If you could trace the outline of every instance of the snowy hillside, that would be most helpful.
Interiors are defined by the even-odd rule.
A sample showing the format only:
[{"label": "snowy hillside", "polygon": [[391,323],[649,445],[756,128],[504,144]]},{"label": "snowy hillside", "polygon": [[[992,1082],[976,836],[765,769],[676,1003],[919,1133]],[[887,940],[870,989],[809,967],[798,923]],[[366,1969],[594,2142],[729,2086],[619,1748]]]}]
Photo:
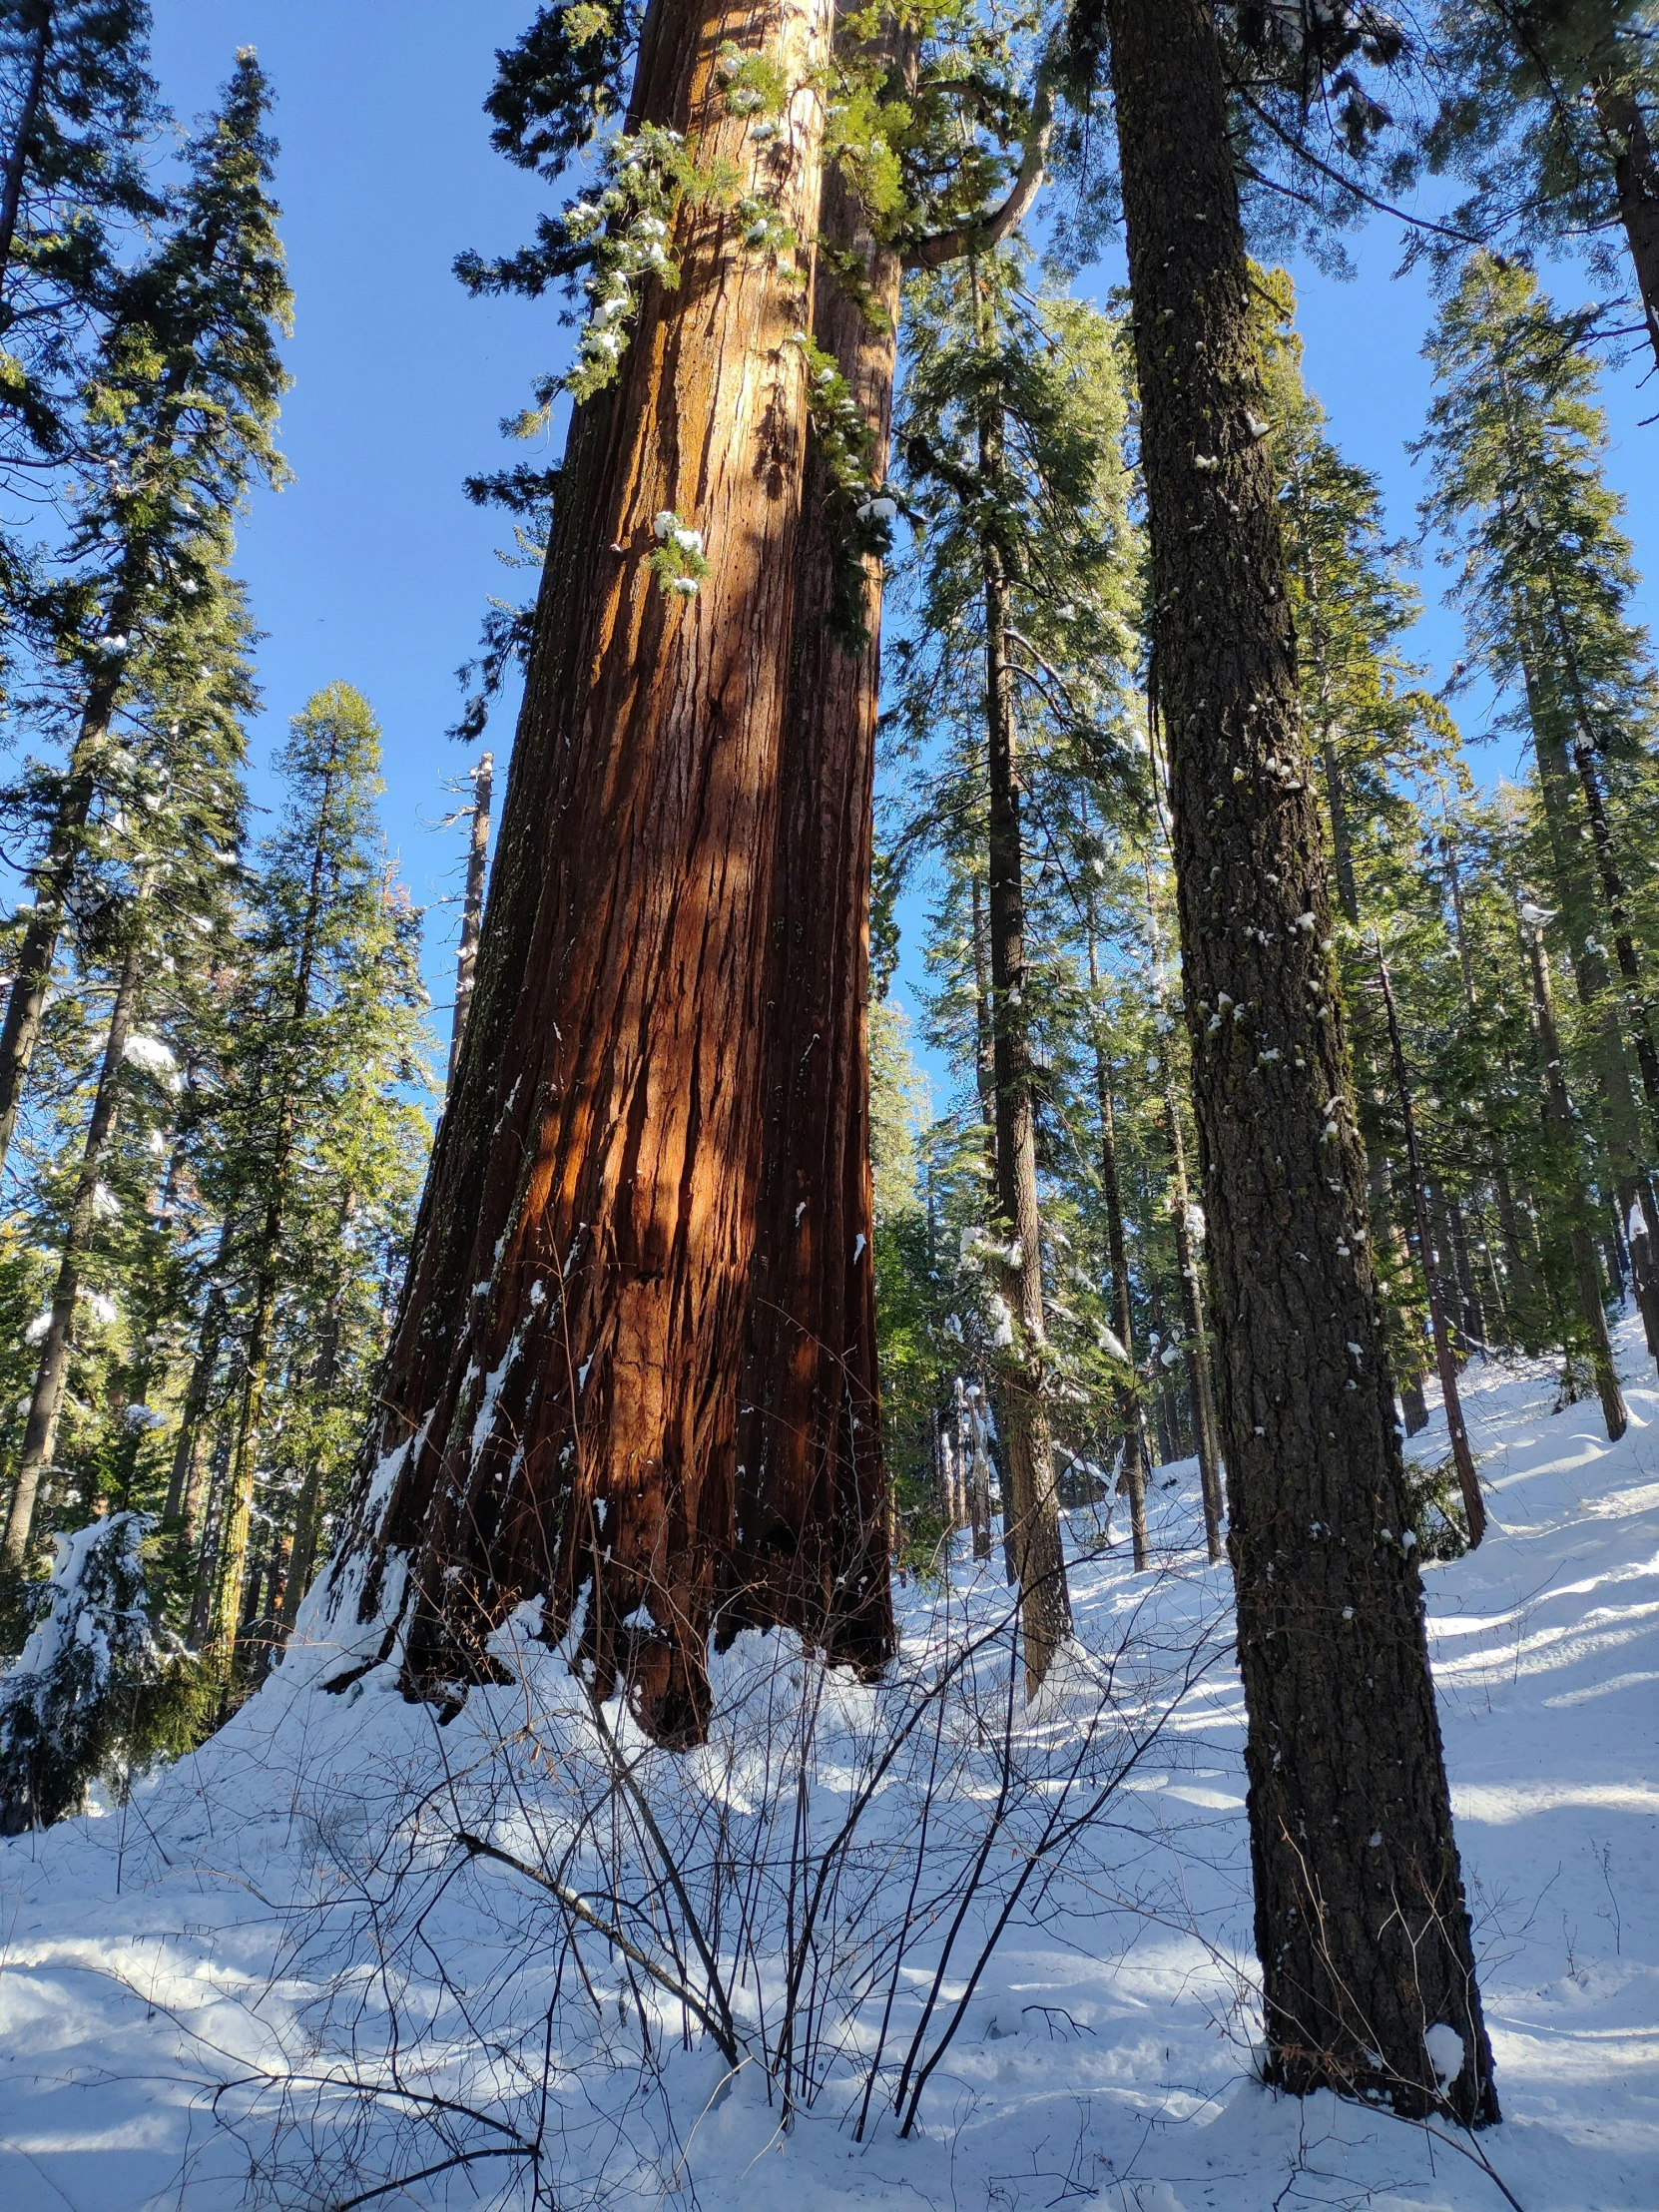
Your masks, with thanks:
[{"label": "snowy hillside", "polygon": [[875,1691],[817,1673],[779,1643],[749,1637],[720,1664],[721,1719],[708,1749],[678,1760],[633,1740],[614,1707],[596,1731],[564,1664],[512,1627],[499,1641],[515,1677],[442,1730],[377,1671],[342,1697],[307,1686],[319,1654],[299,1653],[219,1739],[115,1812],[0,1848],[0,2203],[9,2212],[136,2212],[136,2207],[673,2205],[811,2212],[860,2205],[1246,2212],[1336,2206],[1654,2212],[1659,2192],[1659,1399],[1637,1336],[1625,1328],[1632,1429],[1609,1448],[1589,1403],[1553,1414],[1550,1375],[1469,1371],[1467,1412],[1493,1515],[1480,1553],[1427,1573],[1437,1685],[1505,2123],[1473,2143],[1343,2105],[1275,2099],[1251,2080],[1250,1892],[1225,1578],[1194,1545],[1192,1469],[1162,1492],[1160,1570],[1138,1577],[1072,1515],[1080,1657],[1033,1714],[1009,1699],[1005,1592],[958,1555],[949,1596],[911,1589],[899,1678]]}]

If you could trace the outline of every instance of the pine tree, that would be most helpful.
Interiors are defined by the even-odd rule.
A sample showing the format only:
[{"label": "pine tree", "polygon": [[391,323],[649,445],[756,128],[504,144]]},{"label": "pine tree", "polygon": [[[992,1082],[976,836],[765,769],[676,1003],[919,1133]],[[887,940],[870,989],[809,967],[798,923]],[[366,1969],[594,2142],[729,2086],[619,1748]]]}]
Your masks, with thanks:
[{"label": "pine tree", "polygon": [[1409,1432],[1427,1423],[1421,1391],[1424,1297],[1437,1306],[1430,1256],[1411,1252],[1406,1225],[1415,1218],[1386,1030],[1377,1005],[1374,933],[1383,917],[1370,903],[1391,878],[1390,855],[1415,830],[1415,796],[1459,777],[1454,726],[1443,703],[1424,689],[1421,670],[1405,658],[1400,641],[1418,612],[1418,596],[1403,574],[1401,549],[1383,536],[1382,488],[1374,476],[1346,461],[1325,434],[1323,409],[1303,384],[1301,343],[1292,326],[1293,295],[1288,276],[1277,271],[1259,279],[1284,533],[1310,743],[1320,774],[1340,920],[1338,934],[1353,1039],[1371,1207],[1370,1226],[1393,1369]]},{"label": "pine tree", "polygon": [[112,1763],[120,1744],[123,1705],[130,1713],[136,1694],[156,1679],[162,1667],[148,1611],[142,1543],[148,1525],[142,1515],[122,1512],[58,1539],[58,1564],[40,1593],[39,1618],[17,1662],[0,1680],[0,1836],[44,1827],[83,1808],[88,1784]]},{"label": "pine tree", "polygon": [[0,1558],[14,1572],[27,1556],[41,1476],[52,1462],[88,1266],[107,1277],[94,1294],[107,1300],[116,1291],[127,1224],[112,1232],[107,1216],[147,1204],[143,1190],[121,1191],[117,1163],[123,1113],[139,1092],[160,1084],[164,1104],[177,1056],[142,1025],[165,1028],[201,965],[217,914],[223,926],[225,869],[243,833],[243,720],[255,696],[246,658],[249,626],[240,589],[227,574],[230,534],[222,525],[181,537],[175,549],[189,560],[188,584],[127,655],[122,724],[104,743],[96,815],[84,826],[78,858],[77,909],[69,934],[84,985],[101,976],[113,994],[94,1089],[58,1242],[58,1267]]},{"label": "pine tree", "polygon": [[[1449,2106],[1470,2123],[1496,2117],[1425,1647],[1416,1563],[1401,1539],[1408,1504],[1367,1236],[1367,1194],[1337,984],[1328,872],[1312,782],[1270,447],[1273,433],[1215,22],[1198,0],[1108,0],[1104,9],[1127,232],[1152,553],[1153,680],[1170,769],[1184,982],[1218,1337],[1220,1399],[1245,1692],[1258,1954],[1263,1965],[1269,2076],[1301,2093],[1325,2085],[1385,2096],[1404,2112]],[[1451,2022],[1465,2053],[1456,2078],[1441,2084],[1422,2039],[1425,2022]]]},{"label": "pine tree", "polygon": [[[314,696],[294,720],[277,768],[285,789],[283,820],[262,849],[258,914],[228,1016],[235,1032],[216,1193],[224,1219],[236,1222],[228,1269],[241,1293],[240,1366],[230,1417],[230,1455],[219,1516],[206,1628],[207,1662],[228,1690],[235,1661],[270,1383],[280,1346],[281,1302],[309,1245],[310,1314],[323,1324],[303,1391],[314,1419],[339,1382],[339,1259],[356,1209],[375,1198],[371,1169],[348,1166],[352,1147],[369,1139],[363,1104],[385,1080],[388,1046],[397,1062],[391,1080],[413,1076],[408,1035],[394,1023],[390,1040],[364,1027],[410,997],[407,952],[386,912],[386,875],[373,817],[379,786],[379,733],[366,702],[348,686],[336,683]],[[340,1454],[319,1440],[300,1457],[311,1486],[300,1503],[302,1549],[314,1546],[326,1469]],[[338,1163],[319,1190],[316,1172],[330,1153]]]},{"label": "pine tree", "polygon": [[1629,0],[1442,0],[1428,37],[1443,93],[1422,147],[1430,171],[1451,170],[1469,179],[1472,197],[1454,212],[1454,228],[1498,246],[1513,242],[1527,254],[1541,241],[1591,241],[1591,271],[1611,286],[1617,279],[1614,256],[1621,245],[1635,280],[1639,322],[1659,359],[1659,164],[1650,130],[1656,87],[1646,7]]},{"label": "pine tree", "polygon": [[0,9],[0,340],[6,371],[0,379],[0,483],[39,495],[81,450],[73,399],[93,344],[119,290],[121,259],[135,232],[163,213],[144,170],[144,141],[160,120],[148,63],[149,7],[141,0],[5,0]]},{"label": "pine tree", "polygon": [[475,979],[478,939],[481,930],[488,862],[488,848],[493,785],[493,754],[483,752],[469,777],[473,788],[467,863],[447,1077],[452,1081],[465,1027],[469,1002]]},{"label": "pine tree", "polygon": [[[1005,1344],[996,1366],[996,1417],[1006,1459],[1005,1526],[1024,1600],[1028,1676],[1038,1683],[1069,1624],[1049,1408],[1051,1358],[1044,1301],[1032,996],[1036,980],[1026,943],[1029,747],[1061,757],[1061,776],[1096,774],[1115,749],[1113,671],[1125,658],[1128,544],[1121,457],[1122,379],[1112,328],[1081,304],[1048,296],[1025,306],[1020,262],[1006,249],[920,281],[911,304],[910,355],[900,446],[911,495],[934,510],[919,581],[918,642],[904,657],[899,709],[919,745],[960,719],[967,781],[982,793],[989,992],[977,994],[989,1017],[988,1107]],[[969,714],[938,710],[959,685]]]},{"label": "pine tree", "polygon": [[1470,640],[1501,690],[1521,696],[1512,715],[1532,741],[1549,876],[1601,1093],[1598,1144],[1623,1222],[1637,1222],[1643,1263],[1636,1289],[1659,1357],[1659,1284],[1651,1257],[1659,1226],[1651,1173],[1659,1120],[1659,1057],[1647,970],[1629,895],[1652,876],[1647,832],[1659,791],[1650,749],[1656,695],[1645,639],[1629,618],[1634,576],[1616,499],[1601,480],[1605,427],[1594,398],[1595,374],[1574,320],[1555,313],[1526,272],[1482,260],[1472,265],[1443,308],[1427,348],[1441,384],[1420,449],[1430,457],[1434,484],[1423,511],[1451,537],[1459,567],[1453,596],[1465,612]]},{"label": "pine tree", "polygon": [[88,829],[119,753],[118,718],[132,696],[133,669],[167,625],[184,618],[227,551],[230,522],[257,477],[277,481],[281,467],[270,438],[283,378],[273,344],[289,306],[268,188],[274,149],[262,130],[268,90],[253,54],[243,54],[222,108],[195,142],[175,219],[162,246],[124,277],[85,405],[93,461],[71,539],[72,581],[56,594],[55,650],[71,673],[59,710],[68,727],[65,767],[41,786],[41,849],[31,871],[35,894],[0,1029],[0,1164],[13,1138],[68,905],[83,861]]}]

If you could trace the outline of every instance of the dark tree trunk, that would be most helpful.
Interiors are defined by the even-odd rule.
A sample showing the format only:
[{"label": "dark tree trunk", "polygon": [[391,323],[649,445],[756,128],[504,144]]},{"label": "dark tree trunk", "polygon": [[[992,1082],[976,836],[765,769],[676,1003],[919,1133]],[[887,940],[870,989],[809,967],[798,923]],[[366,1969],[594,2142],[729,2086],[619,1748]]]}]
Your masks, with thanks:
[{"label": "dark tree trunk", "polygon": [[1597,114],[1608,136],[1616,199],[1643,309],[1643,316],[1655,357],[1659,361],[1659,169],[1646,123],[1634,97],[1623,87],[1597,86],[1594,95]]},{"label": "dark tree trunk", "polygon": [[[357,1481],[354,1526],[332,1569],[334,1594],[375,1618],[388,1555],[412,1566],[383,1648],[406,1626],[404,1677],[411,1691],[448,1698],[489,1669],[483,1640],[515,1603],[541,1595],[547,1634],[562,1637],[582,1603],[582,1664],[601,1693],[624,1676],[644,1722],[668,1740],[694,1739],[707,1723],[707,1645],[735,1532],[735,1446],[763,1122],[765,1009],[807,415],[805,361],[790,337],[810,308],[794,262],[743,255],[732,216],[688,204],[675,220],[679,287],[648,286],[616,381],[579,410],[571,431],[463,1047],[428,1178],[409,1274]],[[701,154],[770,192],[798,239],[818,234],[822,98],[807,87],[827,62],[830,0],[703,1],[650,11],[637,75],[633,117],[697,134]],[[763,147],[727,105],[719,55],[725,45],[782,56],[795,92],[780,137]],[[660,513],[702,531],[711,568],[694,597],[666,593],[648,565]]]},{"label": "dark tree trunk", "polygon": [[1529,1241],[1523,1233],[1521,1215],[1501,1150],[1494,1144],[1490,1161],[1505,1276],[1505,1307],[1511,1340],[1530,1353],[1539,1341],[1537,1276]]},{"label": "dark tree trunk", "polygon": [[992,1031],[992,1002],[988,940],[982,884],[977,871],[970,877],[972,947],[975,1000],[975,1082],[985,1143],[984,1155],[986,1194],[992,1207],[996,1202],[995,1123],[995,1079]]},{"label": "dark tree trunk", "polygon": [[1170,1206],[1176,1241],[1191,1385],[1195,1448],[1199,1461],[1208,1553],[1213,1564],[1224,1556],[1222,1471],[1217,1446],[1213,1381],[1207,1340],[1197,1242],[1194,1233],[1177,1094],[1166,1078],[1164,1105],[1172,1168]]},{"label": "dark tree trunk", "polygon": [[[1214,15],[1204,0],[1107,0],[1153,547],[1151,589],[1160,710],[1168,735],[1188,1020],[1218,1339],[1220,1410],[1248,1721],[1249,1808],[1270,2078],[1300,2093],[1324,2086],[1382,2096],[1409,2114],[1448,2106],[1471,2123],[1497,2117],[1428,1666],[1415,1555],[1403,1544],[1405,1484],[1368,1246],[1365,1178],[1340,1014],[1323,845],[1303,732],[1261,376]],[[1440,2021],[1460,2035],[1464,2064],[1442,2091],[1422,2039]]]},{"label": "dark tree trunk", "polygon": [[[836,618],[847,511],[816,439],[808,461],[796,555],[795,633],[784,734],[766,1015],[765,1128],[737,1444],[736,1536],[727,1624],[787,1622],[863,1668],[880,1668],[892,1650],[884,1478],[880,1446],[868,1128],[868,916],[873,837],[872,797],[878,693],[879,566],[864,564],[861,650]],[[866,292],[840,279],[821,255],[815,282],[814,337],[837,361],[872,436],[871,491],[884,482],[899,307],[898,257],[863,233],[855,198],[832,166],[824,177],[822,229],[827,243],[856,261]]]},{"label": "dark tree trunk", "polygon": [[976,1561],[991,1557],[990,1467],[985,1396],[982,1386],[969,1384],[966,1396],[967,1446],[965,1463],[966,1511],[972,1534],[972,1554]]},{"label": "dark tree trunk", "polygon": [[228,1219],[221,1227],[204,1312],[182,1409],[162,1523],[164,1532],[177,1534],[180,1552],[185,1555],[194,1549],[200,1531],[195,1522],[194,1497],[199,1488],[201,1434],[228,1323],[223,1280],[233,1244],[232,1223]]},{"label": "dark tree trunk", "polygon": [[[1023,858],[1013,685],[1006,654],[1007,588],[1004,552],[989,529],[980,542],[985,624],[988,785],[988,886],[997,1204],[1008,1252],[1000,1290],[1013,1340],[996,1366],[998,1425],[1005,1453],[1004,1522],[1020,1593],[1028,1693],[1040,1686],[1071,1623],[1045,1387],[1047,1363],[1035,1141],[1035,1104],[1026,997],[1029,985],[1025,948]],[[1003,420],[994,400],[981,409],[978,468],[988,491],[993,491],[1003,468]]]},{"label": "dark tree trunk", "polygon": [[[281,1641],[290,1634],[313,1575],[322,1516],[323,1464],[313,1449],[306,1466],[295,1505],[291,1545],[279,1608],[274,1603]],[[318,1402],[324,1401],[338,1378],[343,1308],[343,1285],[327,1301],[309,1380],[309,1389]],[[342,1199],[338,1228],[342,1239],[355,1209],[354,1195],[348,1190]]]},{"label": "dark tree trunk", "polygon": [[1466,1352],[1486,1352],[1487,1328],[1472,1265],[1467,1226],[1461,1203],[1454,1194],[1444,1193],[1443,1200],[1448,1223],[1459,1302],[1459,1330]]},{"label": "dark tree trunk", "polygon": [[[1208,1555],[1214,1565],[1224,1557],[1224,1504],[1222,1470],[1218,1448],[1213,1375],[1205,1326],[1205,1306],[1198,1250],[1204,1224],[1200,1219],[1196,1236],[1180,1111],[1180,1102],[1167,1044],[1160,1054],[1163,1076],[1163,1107],[1171,1170],[1169,1201],[1176,1244],[1190,1380],[1194,1449],[1199,1459]],[[1145,876],[1149,938],[1155,974],[1163,977],[1164,953],[1150,869]],[[1160,1018],[1173,1035],[1173,1015],[1160,982]],[[1155,714],[1148,714],[1156,738]],[[1092,975],[1093,947],[1091,927],[1090,955]]]}]

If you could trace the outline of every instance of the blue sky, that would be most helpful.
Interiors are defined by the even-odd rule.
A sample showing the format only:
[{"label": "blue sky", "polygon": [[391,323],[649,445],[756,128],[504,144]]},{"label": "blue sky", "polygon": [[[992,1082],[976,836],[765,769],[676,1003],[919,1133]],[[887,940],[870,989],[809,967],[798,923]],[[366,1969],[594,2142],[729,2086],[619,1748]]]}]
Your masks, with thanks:
[{"label": "blue sky", "polygon": [[[508,524],[464,501],[461,478],[513,456],[496,425],[525,401],[533,376],[566,356],[556,301],[469,300],[450,274],[459,249],[508,249],[523,241],[548,189],[490,152],[482,109],[497,47],[513,40],[534,11],[530,0],[156,0],[156,63],[165,94],[184,119],[210,105],[239,45],[256,46],[277,92],[278,192],[297,312],[281,438],[296,478],[278,497],[262,496],[242,530],[240,562],[266,639],[259,654],[267,711],[254,743],[262,763],[309,692],[336,677],[356,683],[376,707],[385,733],[386,830],[417,899],[436,900],[458,888],[463,835],[433,829],[450,804],[441,787],[468,759],[444,734],[459,706],[452,671],[471,651],[487,594],[529,587],[494,560]],[[1422,423],[1430,385],[1418,351],[1432,306],[1422,277],[1394,280],[1399,226],[1382,218],[1351,242],[1358,275],[1346,283],[1298,269],[1307,373],[1345,453],[1382,477],[1393,531],[1410,533],[1419,485],[1403,449]],[[1612,482],[1629,500],[1628,524],[1644,574],[1659,566],[1659,425],[1638,426],[1659,408],[1659,382],[1636,363],[1607,377]],[[1430,565],[1422,576],[1426,611],[1412,649],[1442,679],[1460,650],[1455,620],[1439,606],[1440,579]],[[447,1000],[453,907],[430,914],[428,969],[436,999]],[[1474,757],[1482,781],[1516,768],[1507,746]],[[1579,289],[1571,266],[1544,273],[1562,296]],[[1118,272],[1107,267],[1081,287],[1102,295]],[[503,722],[493,740],[503,758],[511,731]]]}]

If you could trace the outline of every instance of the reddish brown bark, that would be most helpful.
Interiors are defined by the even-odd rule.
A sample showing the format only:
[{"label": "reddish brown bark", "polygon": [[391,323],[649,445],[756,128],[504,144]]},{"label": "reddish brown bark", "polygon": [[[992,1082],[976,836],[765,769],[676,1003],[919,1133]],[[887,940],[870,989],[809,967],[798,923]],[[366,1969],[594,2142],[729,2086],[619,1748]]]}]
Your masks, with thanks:
[{"label": "reddish brown bark", "polygon": [[[834,628],[835,576],[848,516],[819,450],[808,469],[796,568],[795,639],[784,746],[767,1002],[765,1132],[737,1451],[737,1538],[726,1624],[789,1622],[855,1664],[878,1668],[892,1652],[884,1476],[880,1451],[868,1131],[868,914],[872,848],[872,793],[878,689],[879,567],[866,563],[863,650],[849,650]],[[899,276],[897,256],[867,235],[847,184],[832,170],[824,180],[823,235],[861,264],[867,305],[820,260],[815,290],[814,338],[836,359],[872,435],[872,480],[884,478],[895,361]]]},{"label": "reddish brown bark", "polygon": [[[422,1207],[415,1252],[359,1481],[355,1533],[334,1569],[368,1549],[358,1608],[365,1619],[395,1594],[387,1557],[407,1559],[405,1682],[426,1695],[479,1676],[486,1633],[522,1598],[541,1595],[553,1637],[580,1615],[583,1662],[601,1690],[625,1675],[641,1716],[664,1737],[694,1737],[707,1717],[706,1646],[734,1521],[734,1445],[761,1131],[762,1035],[806,423],[802,276],[794,261],[745,255],[733,216],[687,205],[674,222],[679,288],[648,288],[618,377],[573,423],[467,1027]],[[705,1],[651,12],[637,74],[633,116],[685,130],[705,165],[725,160],[770,190],[801,240],[817,234],[822,103],[814,91],[794,94],[781,140],[763,147],[726,107],[716,59],[723,44],[782,55],[797,87],[826,60],[830,0],[780,0],[753,8]],[[694,599],[667,595],[647,566],[662,509],[704,532],[712,570]]]}]

